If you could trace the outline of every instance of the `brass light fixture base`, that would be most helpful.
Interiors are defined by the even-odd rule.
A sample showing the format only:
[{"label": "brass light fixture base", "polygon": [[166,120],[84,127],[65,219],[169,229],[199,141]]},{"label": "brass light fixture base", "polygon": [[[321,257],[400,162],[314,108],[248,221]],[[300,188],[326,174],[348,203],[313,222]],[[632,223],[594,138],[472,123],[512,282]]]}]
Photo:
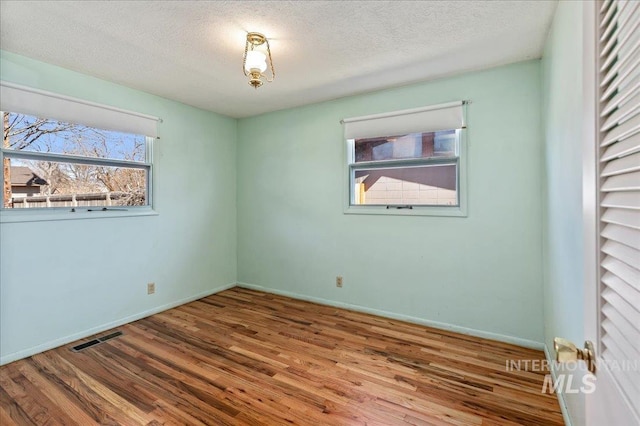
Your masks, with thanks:
[{"label": "brass light fixture base", "polygon": [[251,44],[252,45],[256,46],[264,44],[266,40],[266,38],[263,34],[255,32],[249,32],[247,35],[247,42]]},{"label": "brass light fixture base", "polygon": [[263,81],[262,81],[260,72],[258,71],[253,71],[249,73],[250,77],[250,79],[248,83],[250,85],[256,89],[259,87],[263,85]]}]

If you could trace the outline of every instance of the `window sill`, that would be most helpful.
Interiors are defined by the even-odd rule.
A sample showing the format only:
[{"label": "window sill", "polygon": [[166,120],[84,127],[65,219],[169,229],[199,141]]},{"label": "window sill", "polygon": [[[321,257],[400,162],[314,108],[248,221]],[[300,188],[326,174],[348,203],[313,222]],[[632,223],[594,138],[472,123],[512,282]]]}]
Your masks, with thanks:
[{"label": "window sill", "polygon": [[403,209],[391,208],[387,209],[386,206],[357,206],[351,205],[345,207],[344,214],[355,214],[378,215],[409,216],[429,216],[452,217],[467,217],[467,213],[465,209],[460,206],[451,207],[425,206],[415,206],[411,209]]},{"label": "window sill", "polygon": [[32,222],[47,221],[70,220],[95,219],[147,216],[156,216],[160,214],[150,207],[139,207],[123,211],[99,211],[89,212],[84,209],[72,213],[69,208],[43,209],[34,209],[27,211],[24,209],[11,210],[5,209],[0,210],[0,223],[9,223]]}]

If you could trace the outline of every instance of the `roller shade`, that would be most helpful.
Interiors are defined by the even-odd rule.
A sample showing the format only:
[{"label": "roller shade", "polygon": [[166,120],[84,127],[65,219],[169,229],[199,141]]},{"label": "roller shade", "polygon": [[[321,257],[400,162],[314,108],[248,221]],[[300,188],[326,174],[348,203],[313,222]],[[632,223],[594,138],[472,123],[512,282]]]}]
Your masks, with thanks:
[{"label": "roller shade", "polygon": [[359,117],[342,119],[346,139],[357,139],[381,136],[388,136],[422,132],[430,132],[442,130],[459,129],[464,128],[463,107],[464,101],[455,102],[393,112]]},{"label": "roller shade", "polygon": [[65,122],[80,124],[101,129],[111,130],[142,135],[157,138],[158,134],[157,126],[159,118],[151,116],[61,95],[21,86],[6,82],[0,82],[0,111],[20,113],[45,118],[50,118]]},{"label": "roller shade", "polygon": [[[600,257],[601,274],[600,279],[600,332],[602,359],[620,364],[640,359],[640,2],[615,0],[604,3],[599,16],[599,85],[601,96],[599,101],[600,127],[599,143],[601,148],[599,157],[600,199],[600,232],[601,236]],[[611,373],[629,401],[640,401],[640,371],[625,369],[612,369]]]}]

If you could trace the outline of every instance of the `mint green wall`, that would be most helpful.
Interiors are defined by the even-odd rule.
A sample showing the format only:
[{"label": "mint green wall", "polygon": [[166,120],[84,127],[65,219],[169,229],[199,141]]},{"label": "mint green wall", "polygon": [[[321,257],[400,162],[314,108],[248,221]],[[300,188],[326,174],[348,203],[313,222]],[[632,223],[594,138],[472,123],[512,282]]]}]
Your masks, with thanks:
[{"label": "mint green wall", "polygon": [[[2,51],[0,58],[0,79],[162,117],[161,138],[155,148],[155,206],[159,216],[67,221],[9,223],[0,224],[0,343],[3,363],[239,282],[289,294],[529,344],[543,341],[542,302],[542,154],[540,61],[534,61],[263,115],[238,121]],[[433,104],[460,99],[471,99],[468,109],[468,188],[469,214],[468,218],[343,215],[344,173],[341,118]],[[157,282],[157,294],[146,296],[146,282]],[[344,289],[335,288],[335,275],[344,275]]]},{"label": "mint green wall", "polygon": [[[559,2],[542,58],[544,145],[544,206],[543,223],[545,344],[552,350],[554,337],[564,337],[578,344],[585,341],[583,326],[584,306],[583,223],[582,219],[583,107],[583,61],[582,26],[583,2]],[[564,394],[574,424],[582,424],[583,411],[579,394]]]},{"label": "mint green wall", "polygon": [[[543,134],[541,130],[540,61],[530,61],[484,71],[277,112],[240,120],[238,130],[238,280],[242,283],[332,303],[350,305],[425,322],[434,322],[537,343],[543,340],[542,302],[541,157]],[[343,215],[344,171],[341,118],[422,106],[469,98],[468,117],[469,166],[468,173],[469,214],[467,218]],[[335,276],[344,275],[344,288],[335,288]]]},{"label": "mint green wall", "polygon": [[[236,282],[236,120],[228,118],[6,52],[0,52],[0,78],[7,81],[158,116],[165,120],[160,129],[161,139],[155,145],[155,206],[159,216],[38,222],[2,223],[0,229],[0,353],[2,363],[48,348],[193,297]],[[146,282],[156,282],[156,295],[146,295]]]},{"label": "mint green wall", "polygon": [[582,2],[560,2],[545,48],[542,61],[544,142],[544,240],[545,290],[544,294],[545,310],[545,342],[552,348],[552,337],[559,336],[579,342],[584,340],[583,319],[583,276],[582,167],[582,107]]}]

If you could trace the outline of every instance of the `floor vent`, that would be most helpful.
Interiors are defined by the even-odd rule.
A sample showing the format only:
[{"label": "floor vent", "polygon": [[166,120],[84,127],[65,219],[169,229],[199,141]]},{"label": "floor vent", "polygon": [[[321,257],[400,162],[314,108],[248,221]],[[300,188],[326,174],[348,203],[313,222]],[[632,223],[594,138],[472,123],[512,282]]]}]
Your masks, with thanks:
[{"label": "floor vent", "polygon": [[77,352],[101,343],[99,340],[95,339],[92,340],[73,347],[72,346],[72,351]]},{"label": "floor vent", "polygon": [[97,345],[106,341],[120,336],[123,334],[120,330],[112,333],[86,342],[75,346],[70,349],[74,352],[79,352],[90,347]]},{"label": "floor vent", "polygon": [[99,338],[97,339],[101,342],[104,342],[113,338],[121,336],[123,334],[121,331],[117,331],[115,332],[110,334]]}]

